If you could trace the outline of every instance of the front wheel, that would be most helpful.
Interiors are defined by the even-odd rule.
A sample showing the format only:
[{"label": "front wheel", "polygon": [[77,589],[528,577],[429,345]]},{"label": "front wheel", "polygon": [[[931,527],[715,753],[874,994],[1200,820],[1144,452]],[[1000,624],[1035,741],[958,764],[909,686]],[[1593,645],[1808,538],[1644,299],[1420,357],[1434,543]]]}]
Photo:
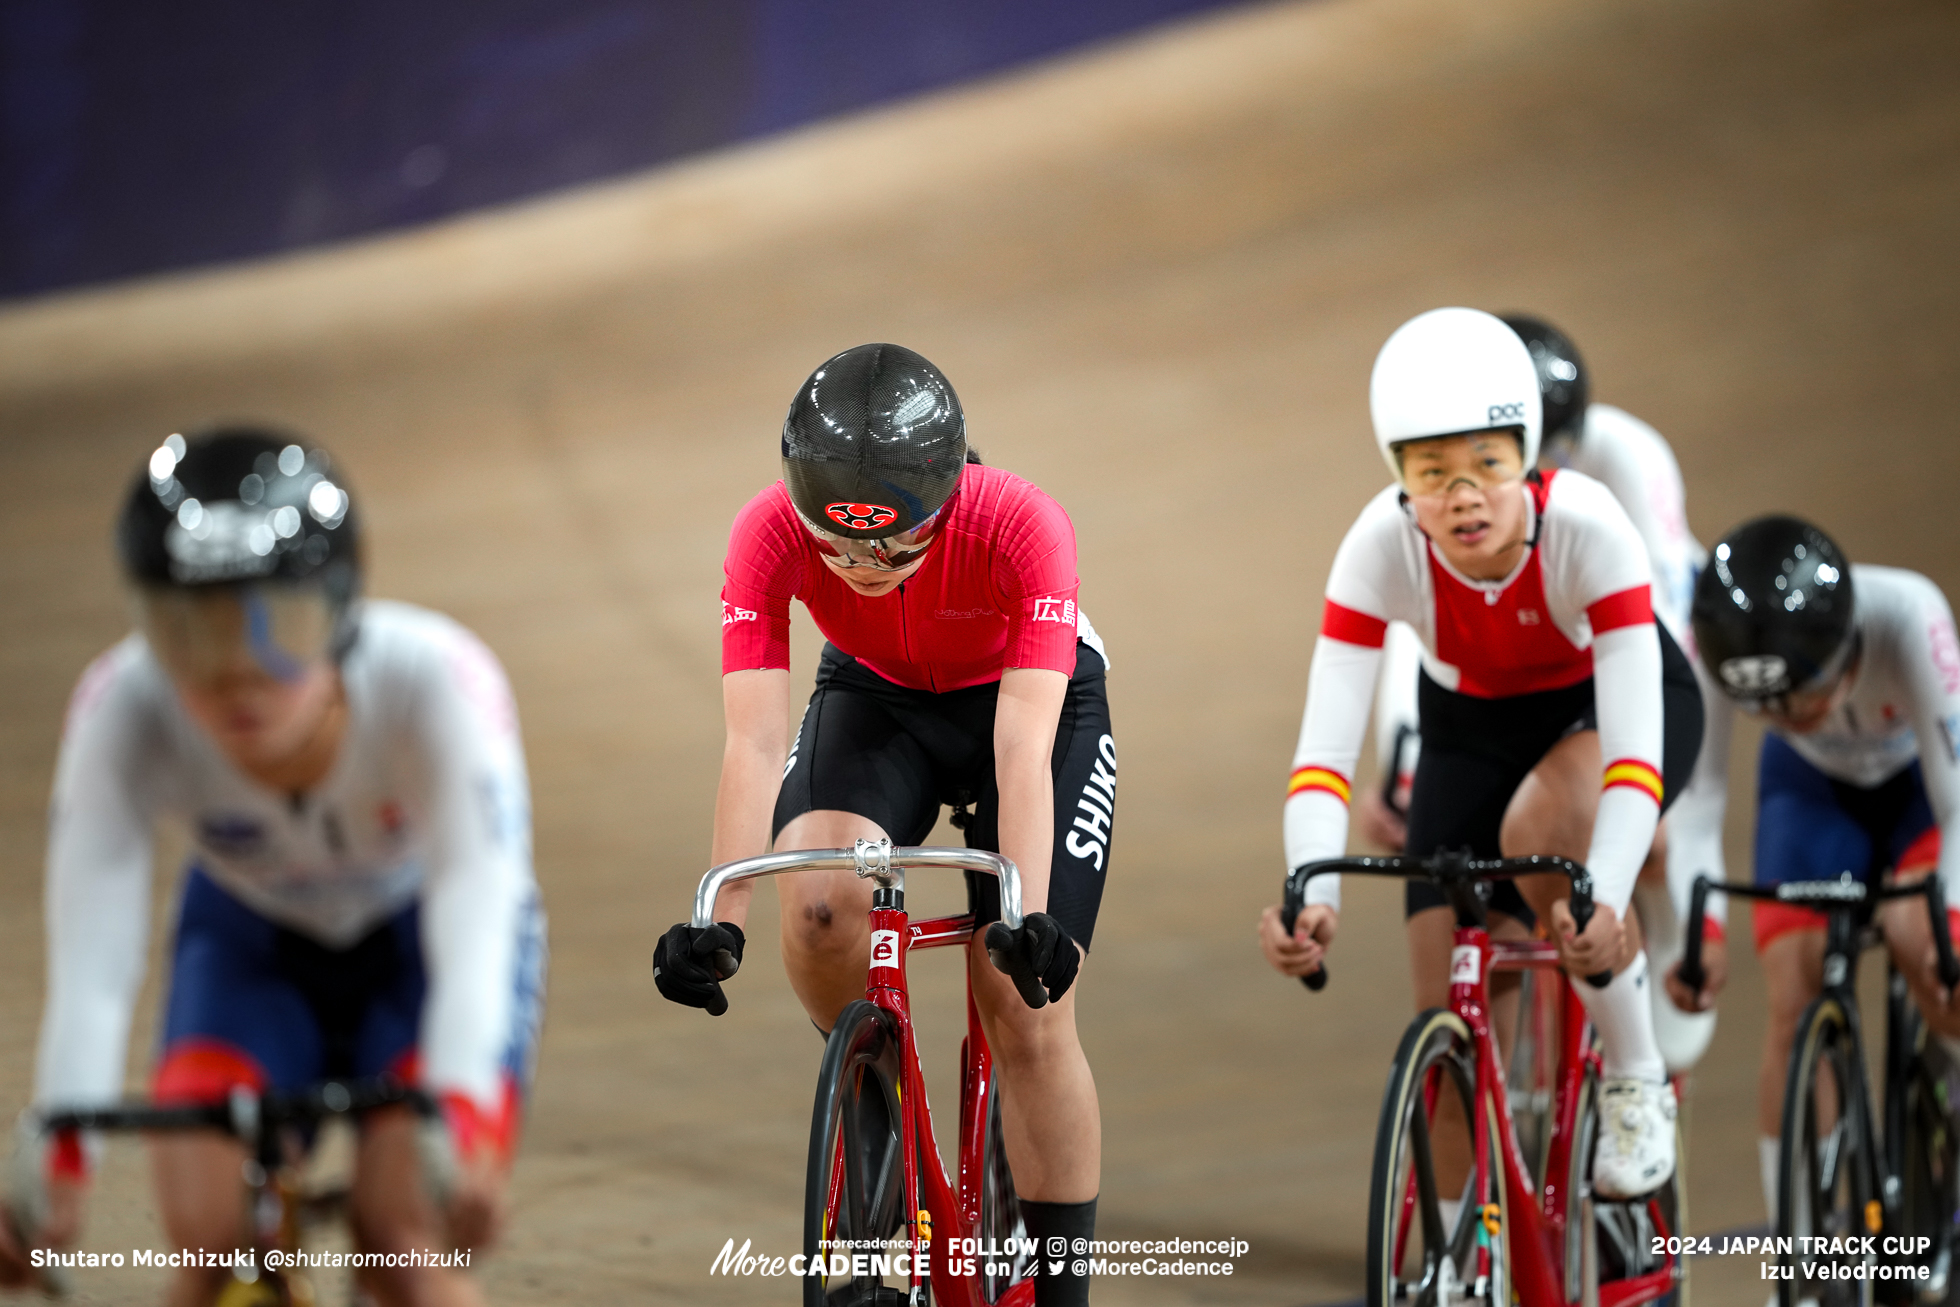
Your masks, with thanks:
[{"label": "front wheel", "polygon": [[988,1261],[982,1276],[982,1301],[991,1304],[1004,1301],[1013,1285],[1026,1282],[1022,1278],[1035,1259],[1004,1146],[997,1079],[990,1087],[987,1129],[984,1138],[984,1155],[981,1161],[982,1187],[978,1234],[983,1247],[1024,1249],[1000,1260]]},{"label": "front wheel", "polygon": [[[1414,1303],[1448,1303],[1503,1307],[1509,1303],[1502,1179],[1494,1174],[1480,1180],[1472,1166],[1462,1178],[1440,1173],[1435,1126],[1466,1133],[1477,1116],[1474,1043],[1465,1024],[1452,1013],[1438,1009],[1421,1014],[1407,1030],[1394,1059],[1379,1122],[1371,1182],[1366,1266],[1368,1307],[1402,1307]],[[1459,1158],[1470,1151],[1466,1146],[1454,1150]]]},{"label": "front wheel", "polygon": [[[1823,1241],[1795,1247],[1858,1246],[1858,1240],[1881,1232],[1882,1213],[1873,1181],[1876,1160],[1869,1151],[1872,1132],[1864,1113],[1862,1059],[1855,1030],[1839,1000],[1827,994],[1811,1004],[1799,1022],[1786,1088],[1780,1139],[1778,1236]],[[1779,1307],[1816,1303],[1821,1307],[1870,1307],[1873,1301],[1872,1256],[1865,1254],[1798,1253],[1782,1258],[1785,1277],[1778,1282]]]},{"label": "front wheel", "polygon": [[[875,1264],[871,1274],[830,1273],[831,1257],[841,1255],[845,1267],[855,1255],[899,1252],[910,1208],[903,1188],[900,1040],[886,1012],[859,999],[845,1006],[828,1038],[814,1105],[807,1181],[803,1251],[813,1269],[804,1279],[804,1307],[880,1307],[907,1302],[905,1287],[887,1287]],[[902,1286],[908,1278],[893,1276]]]},{"label": "front wheel", "polygon": [[1960,1140],[1956,1139],[1952,1104],[1947,1099],[1946,1053],[1908,1002],[1898,1036],[1911,1042],[1914,1052],[1908,1063],[1903,1102],[1903,1145],[1900,1152],[1904,1175],[1900,1225],[1915,1249],[1923,1246],[1930,1251],[1911,1259],[1925,1266],[1931,1274],[1913,1284],[1914,1302],[1950,1307],[1960,1304],[1960,1274],[1956,1274],[1954,1236],[1956,1167],[1960,1162]]}]

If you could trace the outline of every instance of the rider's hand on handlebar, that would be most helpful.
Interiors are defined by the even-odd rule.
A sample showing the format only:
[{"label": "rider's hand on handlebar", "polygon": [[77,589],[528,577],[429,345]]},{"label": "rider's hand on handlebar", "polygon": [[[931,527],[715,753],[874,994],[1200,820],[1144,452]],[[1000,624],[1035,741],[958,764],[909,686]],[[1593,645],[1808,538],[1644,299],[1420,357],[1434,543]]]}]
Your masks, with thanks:
[{"label": "rider's hand on handlebar", "polygon": [[1259,926],[1260,946],[1270,964],[1285,976],[1302,977],[1320,970],[1324,961],[1327,947],[1335,936],[1338,922],[1338,912],[1326,904],[1308,904],[1302,907],[1290,933],[1284,927],[1281,907],[1272,905],[1263,911]]},{"label": "rider's hand on handlebar", "polygon": [[1583,976],[1617,972],[1620,967],[1624,945],[1624,926],[1620,914],[1604,903],[1595,902],[1594,912],[1583,933],[1577,931],[1569,899],[1559,898],[1551,907],[1551,934],[1560,951],[1562,962],[1572,974]]},{"label": "rider's hand on handlebar", "polygon": [[1726,983],[1727,962],[1726,943],[1724,939],[1709,936],[1704,938],[1701,956],[1706,979],[1702,989],[1697,995],[1680,978],[1681,963],[1677,961],[1669,970],[1665,978],[1666,993],[1677,1009],[1689,1013],[1713,1010],[1718,995]]},{"label": "rider's hand on handlebar", "polygon": [[1076,943],[1056,919],[1043,912],[1027,913],[1020,929],[1011,931],[1000,921],[989,926],[984,942],[994,967],[1011,978],[1028,1007],[1037,1009],[1064,996],[1072,984],[1079,968],[1080,957]]},{"label": "rider's hand on handlebar", "polygon": [[676,1003],[705,1009],[711,1016],[725,1013],[728,1005],[720,984],[738,971],[746,939],[740,927],[731,922],[718,922],[706,928],[696,928],[685,922],[675,926],[661,938],[653,956],[653,974],[661,995]]}]

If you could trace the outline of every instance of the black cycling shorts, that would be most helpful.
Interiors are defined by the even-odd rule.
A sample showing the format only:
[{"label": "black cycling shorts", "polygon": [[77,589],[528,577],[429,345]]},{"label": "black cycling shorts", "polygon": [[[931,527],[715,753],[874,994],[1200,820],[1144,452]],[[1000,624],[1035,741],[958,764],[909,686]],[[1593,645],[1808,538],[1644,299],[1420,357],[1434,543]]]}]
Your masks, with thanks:
[{"label": "black cycling shorts", "polygon": [[[796,735],[773,816],[772,835],[809,810],[842,810],[874,821],[898,845],[918,845],[929,836],[944,805],[971,808],[965,827],[967,847],[999,852],[993,731],[999,682],[938,693],[893,684],[826,644],[811,699]],[[1076,667],[1069,680],[1053,748],[1055,826],[1047,909],[1086,951],[1090,944],[1107,873],[1117,765],[1106,694],[1104,659],[1092,648],[1078,641]],[[998,883],[990,875],[967,873],[969,897],[977,925],[999,919]]]},{"label": "black cycling shorts", "polygon": [[[1598,728],[1592,678],[1562,689],[1496,699],[1479,698],[1444,689],[1424,672],[1420,675],[1418,695],[1421,747],[1409,806],[1407,851],[1421,857],[1442,849],[1470,848],[1478,857],[1501,857],[1500,828],[1507,806],[1521,782],[1553,746],[1573,732]],[[1700,747],[1704,722],[1700,689],[1688,660],[1663,625],[1656,623],[1662,654],[1663,752],[1663,813],[1688,782]],[[1535,918],[1513,882],[1501,880],[1490,885],[1490,907],[1531,925]],[[1427,881],[1406,882],[1406,915],[1448,903],[1443,891]]]}]

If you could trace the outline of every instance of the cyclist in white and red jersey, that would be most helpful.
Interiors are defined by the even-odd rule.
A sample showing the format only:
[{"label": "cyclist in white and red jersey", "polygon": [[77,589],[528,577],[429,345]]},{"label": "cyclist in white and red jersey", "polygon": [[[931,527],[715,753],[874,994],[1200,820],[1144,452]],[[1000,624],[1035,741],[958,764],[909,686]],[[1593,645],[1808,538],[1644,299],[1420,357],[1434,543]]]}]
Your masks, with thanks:
[{"label": "cyclist in white and red jersey", "polygon": [[[1947,598],[1927,577],[1903,569],[1851,564],[1825,532],[1794,517],[1774,516],[1747,522],[1720,540],[1697,586],[1692,616],[1700,658],[1733,705],[1762,718],[1769,729],[1761,746],[1753,875],[1759,884],[1852,877],[1873,882],[1889,872],[1908,882],[1937,870],[1956,930],[1960,929],[1960,774],[1960,647]],[[1801,1014],[1821,990],[1825,920],[1810,909],[1766,900],[1754,908],[1754,933],[1771,1003],[1759,1077],[1759,1161],[1771,1224],[1777,1220],[1777,1140],[1790,1048]],[[1938,982],[1927,915],[1918,899],[1883,905],[1880,922],[1893,959],[1955,1067],[1960,1065],[1960,1005]],[[1676,840],[1694,839],[1705,851],[1702,872],[1720,880],[1724,787],[1711,808],[1675,814]],[[1733,713],[1724,709],[1709,722],[1717,781],[1724,781]],[[1668,982],[1683,1005],[1698,1001],[1675,976]],[[1711,967],[1708,1001],[1723,978]]]},{"label": "cyclist in white and red jersey", "polygon": [[[1601,1194],[1619,1199],[1650,1192],[1672,1175],[1674,1100],[1652,1029],[1644,953],[1624,917],[1663,808],[1690,771],[1701,732],[1699,695],[1685,657],[1652,618],[1649,563],[1639,535],[1607,488],[1577,472],[1534,473],[1543,417],[1537,375],[1526,344],[1497,317],[1455,307],[1422,314],[1396,331],[1379,354],[1370,387],[1377,442],[1397,482],[1375,498],[1347,534],[1332,568],[1284,822],[1289,867],[1340,855],[1346,847],[1349,791],[1389,621],[1407,621],[1425,646],[1419,697],[1423,746],[1411,793],[1408,845],[1414,852],[1468,846],[1481,855],[1551,853],[1582,859],[1594,873],[1597,913],[1577,932],[1558,880],[1539,878],[1496,887],[1491,907],[1516,919],[1544,919],[1572,973],[1615,972],[1606,989],[1577,986],[1603,1042],[1602,1131],[1593,1177]],[[1272,965],[1291,976],[1317,971],[1337,924],[1338,883],[1319,877],[1290,935],[1273,907],[1261,919],[1261,943]],[[1452,916],[1432,886],[1410,881],[1408,907],[1418,1006],[1444,1005]]]},{"label": "cyclist in white and red jersey", "polygon": [[[1653,427],[1621,409],[1591,401],[1589,371],[1569,336],[1540,318],[1515,313],[1501,316],[1529,348],[1538,375],[1543,417],[1542,463],[1583,473],[1609,488],[1641,535],[1653,576],[1654,617],[1689,655],[1694,651],[1688,617],[1695,580],[1707,554],[1687,527],[1683,479],[1672,449]],[[1420,749],[1417,693],[1422,643],[1405,623],[1395,622],[1387,633],[1375,707],[1376,755],[1386,783],[1356,795],[1356,820],[1368,840],[1399,853],[1405,847],[1407,799]],[[1707,850],[1698,837],[1707,823],[1691,822],[1692,836],[1680,841],[1667,838],[1684,812],[1721,804],[1720,762],[1704,757],[1674,806],[1633,894],[1652,968],[1665,976],[1677,965],[1685,942],[1682,927],[1694,876],[1708,867]],[[1649,987],[1659,1043],[1670,1072],[1680,1073],[1696,1064],[1713,1037],[1715,1012],[1680,1010],[1662,984]],[[1721,966],[1726,900],[1712,895],[1706,907],[1710,964]],[[1705,716],[1716,712],[1720,694],[1706,677],[1700,677]]]},{"label": "cyclist in white and red jersey", "polygon": [[[167,440],[137,474],[118,527],[121,556],[136,593],[141,629],[90,665],[69,706],[51,806],[47,868],[48,988],[36,1073],[36,1104],[69,1108],[111,1105],[121,1097],[128,1037],[147,952],[155,822],[185,825],[192,850],[173,935],[152,1095],[165,1103],[222,1101],[234,1086],[298,1090],[324,1079],[394,1075],[439,1099],[463,1165],[445,1214],[435,1211],[418,1180],[417,1123],[405,1108],[368,1113],[361,1121],[349,1220],[361,1250],[384,1253],[488,1243],[499,1223],[520,1098],[528,1078],[542,990],[543,924],[530,862],[528,787],[513,701],[495,656],[453,620],[403,604],[359,600],[358,515],[324,451],[255,427]],[[173,1247],[231,1249],[243,1227],[240,1144],[217,1135],[162,1135],[152,1144],[163,1227]],[[75,1237],[92,1148],[69,1136],[48,1149],[49,1224],[25,1234],[36,1248]],[[464,1271],[408,1266],[363,1269],[363,1289],[382,1303],[476,1303],[481,1293]],[[170,1284],[169,1301],[182,1307],[214,1300],[230,1272],[186,1266]],[[21,1251],[0,1219],[0,1283],[24,1279]]]},{"label": "cyclist in white and red jersey", "polygon": [[[930,361],[895,345],[869,344],[832,357],[797,391],[782,433],[784,475],[739,512],[730,537],[722,599],[725,744],[712,856],[717,864],[777,849],[849,847],[858,838],[920,844],[948,803],[970,846],[1002,852],[1019,867],[1026,925],[1007,931],[992,878],[968,876],[978,931],[968,960],[973,992],[1000,1071],[1005,1142],[1030,1236],[1074,1241],[1092,1236],[1101,1155],[1096,1091],[1075,1030],[1073,982],[1091,941],[1109,859],[1117,764],[1104,687],[1104,648],[1079,606],[1073,525],[1057,503],[1033,485],[972,457],[957,394]],[[781,878],[783,952],[795,991],[822,1030],[866,987],[870,885],[846,872]],[[725,1011],[721,983],[740,966],[751,883],[724,889],[711,928],[677,925],[662,939],[653,963],[661,993],[678,1002]],[[788,629],[790,600],[801,600],[827,639],[813,695],[793,742],[785,741],[790,698]],[[1042,1306],[1086,1303],[1088,1280],[1069,1263],[1035,1283]]]}]

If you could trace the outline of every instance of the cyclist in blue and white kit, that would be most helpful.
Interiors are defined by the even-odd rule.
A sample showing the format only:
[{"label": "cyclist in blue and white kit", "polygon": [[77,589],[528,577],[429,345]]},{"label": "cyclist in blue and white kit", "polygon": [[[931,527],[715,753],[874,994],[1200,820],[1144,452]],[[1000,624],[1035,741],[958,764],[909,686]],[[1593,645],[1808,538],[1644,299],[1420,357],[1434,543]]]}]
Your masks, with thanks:
[{"label": "cyclist in blue and white kit", "polygon": [[[1694,648],[1689,616],[1696,577],[1707,555],[1687,525],[1683,479],[1674,452],[1656,429],[1623,409],[1591,401],[1589,372],[1570,337],[1544,320],[1515,312],[1501,318],[1526,343],[1536,368],[1543,408],[1543,461],[1552,467],[1584,473],[1611,491],[1647,546],[1654,618],[1690,656]],[[1724,761],[1705,748],[1638,880],[1634,893],[1651,966],[1657,975],[1671,975],[1683,951],[1685,914],[1695,874],[1719,862],[1720,820],[1712,827],[1716,847],[1710,855],[1707,820],[1689,814],[1719,813]],[[1383,847],[1400,852],[1406,836],[1407,799],[1420,749],[1417,695],[1422,647],[1411,626],[1397,621],[1388,629],[1375,706],[1376,756],[1388,785],[1357,794],[1354,817],[1364,836]],[[1670,1072],[1682,1072],[1697,1063],[1713,1036],[1715,1012],[1681,1009],[1661,984],[1648,987],[1658,1042]],[[1714,895],[1707,905],[1710,963],[1722,966],[1726,901]],[[1722,707],[1718,690],[1700,675],[1704,714],[1711,717]]]},{"label": "cyclist in blue and white kit", "polygon": [[[120,553],[135,590],[140,629],[89,666],[69,705],[51,807],[47,871],[48,987],[34,1088],[37,1105],[95,1106],[121,1098],[126,1044],[146,959],[155,821],[183,825],[192,849],[175,928],[152,1095],[161,1101],[221,1101],[233,1086],[297,1088],[324,1078],[393,1075],[424,1088],[441,1103],[460,1162],[441,1213],[419,1185],[414,1117],[404,1108],[372,1112],[362,1120],[349,1220],[363,1252],[487,1245],[500,1221],[520,1095],[528,1078],[542,989],[543,923],[531,867],[527,779],[513,700],[495,656],[453,620],[406,604],[359,600],[358,516],[325,452],[256,428],[167,440],[138,473],[119,524]],[[242,1236],[241,1145],[217,1135],[160,1135],[152,1148],[163,1224],[171,1246],[231,1249]],[[78,1235],[90,1148],[70,1137],[48,1148],[49,1221],[26,1234],[33,1246],[59,1245]],[[403,1267],[363,1271],[363,1288],[382,1304],[480,1302],[477,1285],[457,1270]],[[170,1303],[209,1303],[228,1272],[184,1268],[170,1286]],[[0,1221],[0,1278],[22,1278],[21,1251]]]},{"label": "cyclist in blue and white kit", "polygon": [[[1906,569],[1851,563],[1823,530],[1792,516],[1770,516],[1740,525],[1719,541],[1697,587],[1692,616],[1701,660],[1730,703],[1708,722],[1709,751],[1720,763],[1712,806],[1677,818],[1676,840],[1692,839],[1707,852],[1700,871],[1719,881],[1725,774],[1735,707],[1756,716],[1769,728],[1761,745],[1753,864],[1757,883],[1894,876],[1905,882],[1938,873],[1956,932],[1960,933],[1960,645],[1948,600],[1933,580]],[[1770,999],[1758,1085],[1761,1178],[1771,1226],[1778,1221],[1778,1138],[1789,1055],[1801,1014],[1821,990],[1825,936],[1823,915],[1797,905],[1765,901],[1754,905],[1752,925]],[[1885,941],[1950,1065],[1960,1068],[1960,1001],[1937,981],[1927,912],[1917,899],[1884,904],[1878,917]],[[1722,977],[1711,967],[1709,990],[1697,997],[1671,977],[1678,1002],[1710,1001]]]}]

